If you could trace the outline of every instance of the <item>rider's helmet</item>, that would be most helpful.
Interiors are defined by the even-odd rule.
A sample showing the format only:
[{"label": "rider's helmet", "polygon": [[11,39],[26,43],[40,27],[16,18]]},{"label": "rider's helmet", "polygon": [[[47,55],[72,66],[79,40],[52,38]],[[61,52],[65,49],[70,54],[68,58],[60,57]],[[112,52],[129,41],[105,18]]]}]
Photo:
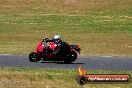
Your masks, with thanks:
[{"label": "rider's helmet", "polygon": [[50,38],[47,37],[43,38],[43,42],[44,40],[45,42],[49,40],[49,39]]},{"label": "rider's helmet", "polygon": [[56,35],[53,37],[53,41],[56,43],[58,43],[62,40],[61,39],[60,35]]}]

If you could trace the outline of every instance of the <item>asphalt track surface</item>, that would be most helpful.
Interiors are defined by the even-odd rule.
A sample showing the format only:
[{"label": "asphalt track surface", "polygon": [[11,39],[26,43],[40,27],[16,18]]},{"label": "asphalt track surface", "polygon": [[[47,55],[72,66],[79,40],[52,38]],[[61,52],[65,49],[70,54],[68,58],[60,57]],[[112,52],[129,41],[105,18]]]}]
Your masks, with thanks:
[{"label": "asphalt track surface", "polygon": [[119,70],[132,71],[132,57],[96,57],[98,56],[87,57],[79,56],[77,60],[70,64],[61,64],[50,62],[45,62],[41,61],[37,62],[31,62],[28,60],[28,56],[24,56],[20,55],[22,56],[8,55],[0,55],[0,67],[23,67],[40,68],[48,68],[65,69],[77,69],[80,65],[83,66],[84,69],[89,70]]}]

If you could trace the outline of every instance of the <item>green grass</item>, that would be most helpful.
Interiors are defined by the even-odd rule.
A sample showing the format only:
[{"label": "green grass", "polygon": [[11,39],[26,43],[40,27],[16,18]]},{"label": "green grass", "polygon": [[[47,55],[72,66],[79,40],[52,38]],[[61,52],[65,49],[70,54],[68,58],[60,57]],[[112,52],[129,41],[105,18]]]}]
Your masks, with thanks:
[{"label": "green grass", "polygon": [[68,42],[69,43],[79,43],[82,49],[81,55],[102,55],[125,56],[132,56],[132,21],[132,10],[131,12],[132,6],[132,1],[130,0],[125,1],[123,0],[95,0],[97,1],[91,0],[37,0],[1,0],[0,3],[0,52],[1,54],[5,53],[12,54],[28,54],[35,49],[36,45],[44,36],[53,37],[54,34],[61,34],[63,40]]},{"label": "green grass", "polygon": [[[12,88],[16,87],[23,88],[80,88],[81,86],[77,84],[75,78],[76,80],[77,75],[79,74],[77,70],[73,70],[51,69],[46,69],[28,68],[13,68],[1,67],[0,70],[0,83],[2,88]],[[132,84],[132,82],[128,83],[130,84],[87,84],[81,87],[86,88],[118,88],[131,88]],[[132,77],[132,72],[130,71],[109,71],[95,70],[89,70],[88,69],[87,74],[130,74]]]}]

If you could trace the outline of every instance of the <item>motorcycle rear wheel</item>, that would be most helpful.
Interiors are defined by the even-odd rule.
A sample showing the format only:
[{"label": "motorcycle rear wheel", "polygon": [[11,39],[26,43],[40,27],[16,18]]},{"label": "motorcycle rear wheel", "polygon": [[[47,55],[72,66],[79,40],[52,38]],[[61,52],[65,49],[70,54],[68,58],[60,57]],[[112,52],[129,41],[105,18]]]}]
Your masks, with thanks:
[{"label": "motorcycle rear wheel", "polygon": [[70,63],[76,60],[77,58],[77,53],[75,52],[71,52],[71,53],[68,57],[64,59],[64,63]]}]

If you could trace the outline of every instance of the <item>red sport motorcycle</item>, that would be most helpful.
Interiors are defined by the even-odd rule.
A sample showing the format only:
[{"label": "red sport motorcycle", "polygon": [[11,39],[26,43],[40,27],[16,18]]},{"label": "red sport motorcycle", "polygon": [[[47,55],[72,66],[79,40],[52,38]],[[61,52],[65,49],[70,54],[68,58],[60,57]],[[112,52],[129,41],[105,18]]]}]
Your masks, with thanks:
[{"label": "red sport motorcycle", "polygon": [[69,44],[65,42],[61,42],[60,44],[57,44],[52,41],[49,42],[43,41],[41,42],[37,45],[37,49],[30,53],[29,56],[29,60],[32,62],[36,62],[41,60],[46,61],[52,61],[62,63],[70,63],[76,60],[77,58],[77,53],[81,54],[80,53],[80,49],[81,50],[79,46],[80,45],[72,45],[74,44],[69,45]]}]

